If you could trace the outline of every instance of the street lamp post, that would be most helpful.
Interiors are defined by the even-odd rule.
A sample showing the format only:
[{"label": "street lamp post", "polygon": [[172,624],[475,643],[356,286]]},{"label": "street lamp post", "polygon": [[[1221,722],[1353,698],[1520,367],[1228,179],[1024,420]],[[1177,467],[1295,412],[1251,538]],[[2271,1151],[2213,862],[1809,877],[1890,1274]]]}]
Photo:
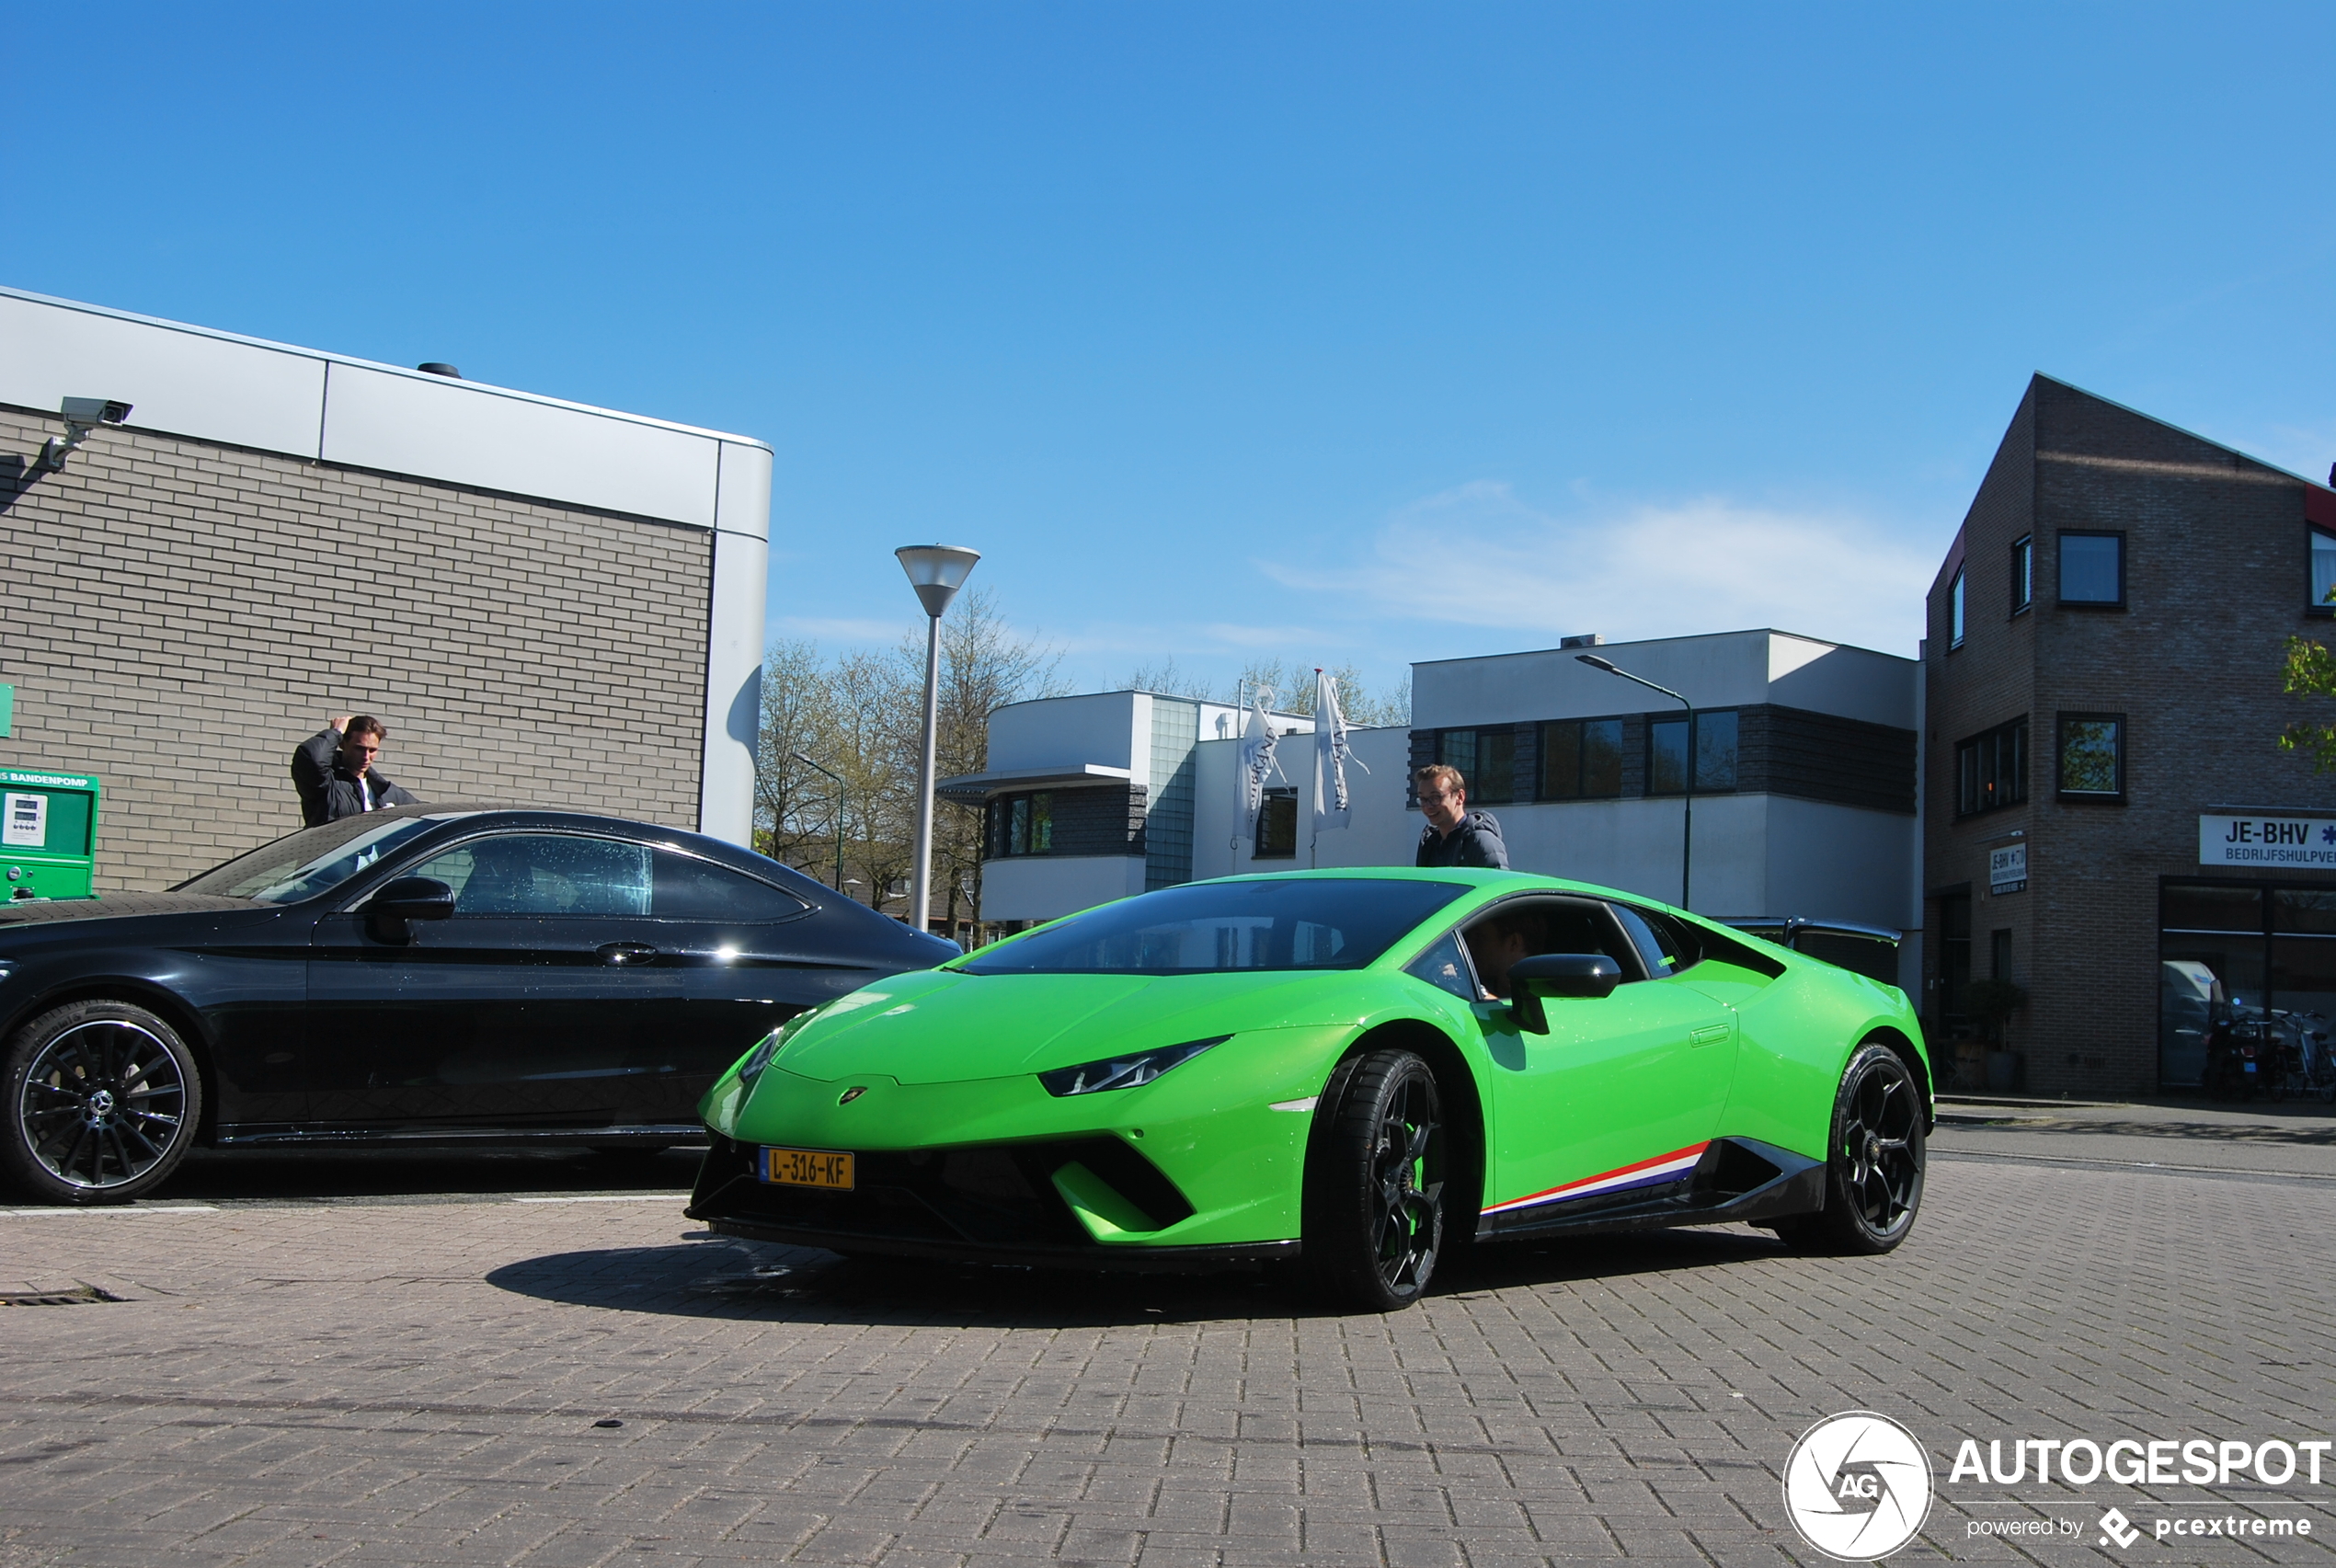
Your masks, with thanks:
[{"label": "street lamp post", "polygon": [[922,931],[928,923],[934,793],[939,660],[938,632],[940,617],[980,556],[977,550],[935,544],[899,547],[895,551],[928,617],[928,642],[924,689],[919,797],[913,853],[913,876],[910,898],[910,922]]},{"label": "street lamp post", "polygon": [[1604,658],[1588,654],[1577,654],[1577,661],[1641,685],[1680,702],[1689,713],[1684,776],[1684,812],[1681,908],[1691,910],[1690,890],[1692,829],[1692,795],[1696,759],[1692,704],[1680,693],[1623,670]]},{"label": "street lamp post", "polygon": [[801,751],[793,752],[794,759],[820,773],[837,784],[838,795],[834,818],[836,843],[835,856],[836,873],[835,886],[840,893],[844,890],[843,876],[844,857],[844,817],[846,806],[846,787],[842,779]]}]

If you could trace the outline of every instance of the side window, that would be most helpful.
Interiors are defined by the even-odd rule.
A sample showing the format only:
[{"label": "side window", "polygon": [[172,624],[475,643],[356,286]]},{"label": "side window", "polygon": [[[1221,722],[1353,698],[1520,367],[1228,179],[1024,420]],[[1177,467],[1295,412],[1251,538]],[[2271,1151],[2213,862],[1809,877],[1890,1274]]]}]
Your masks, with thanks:
[{"label": "side window", "polygon": [[727,867],[660,848],[653,852],[654,879],[649,912],[658,919],[750,923],[784,920],[802,913],[809,906],[790,894]]},{"label": "side window", "polygon": [[2121,607],[2125,603],[2124,534],[2115,532],[2062,532],[2059,535],[2058,600],[2064,605]]},{"label": "side window", "polygon": [[1603,904],[1583,898],[1527,898],[1501,903],[1469,923],[1461,933],[1478,980],[1497,998],[1510,995],[1507,976],[1510,966],[1520,957],[1547,954],[1601,954],[1615,960],[1626,979],[1643,979],[1646,964]]},{"label": "side window", "polygon": [[1479,999],[1478,988],[1456,933],[1448,933],[1406,968],[1404,972],[1471,1002]]},{"label": "side window", "polygon": [[1609,906],[1643,959],[1648,975],[1658,978],[1679,972],[1695,961],[1672,922],[1662,916],[1644,913],[1626,905],[1613,904]]},{"label": "side window", "polygon": [[649,849],[645,845],[565,834],[512,834],[472,841],[437,856],[417,868],[416,874],[446,882],[456,894],[456,917],[647,915],[650,900]]},{"label": "side window", "polygon": [[1299,822],[1295,789],[1276,787],[1266,790],[1261,801],[1254,834],[1253,858],[1295,858]]}]

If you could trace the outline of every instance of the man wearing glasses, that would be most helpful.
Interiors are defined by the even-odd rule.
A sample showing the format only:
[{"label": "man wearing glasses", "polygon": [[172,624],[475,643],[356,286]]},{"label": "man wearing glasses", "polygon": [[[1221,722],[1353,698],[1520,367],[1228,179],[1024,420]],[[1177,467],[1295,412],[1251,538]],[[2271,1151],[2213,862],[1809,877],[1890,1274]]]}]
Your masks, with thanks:
[{"label": "man wearing glasses", "polygon": [[1414,864],[1424,867],[1446,866],[1509,869],[1498,822],[1488,811],[1468,811],[1463,776],[1449,765],[1436,764],[1419,768],[1414,776],[1416,792],[1427,822],[1419,842]]},{"label": "man wearing glasses", "polygon": [[290,769],[300,796],[304,825],[312,827],[386,807],[418,804],[416,798],[373,768],[387,735],[384,726],[370,715],[338,716],[296,750]]}]

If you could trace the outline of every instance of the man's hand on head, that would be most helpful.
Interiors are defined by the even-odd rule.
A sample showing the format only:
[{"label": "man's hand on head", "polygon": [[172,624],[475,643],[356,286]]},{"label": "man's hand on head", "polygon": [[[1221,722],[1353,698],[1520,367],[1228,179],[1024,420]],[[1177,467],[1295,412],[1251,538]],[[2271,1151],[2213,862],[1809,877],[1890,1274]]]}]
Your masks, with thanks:
[{"label": "man's hand on head", "polygon": [[344,715],[327,719],[327,727],[337,734],[344,733],[353,715]]}]

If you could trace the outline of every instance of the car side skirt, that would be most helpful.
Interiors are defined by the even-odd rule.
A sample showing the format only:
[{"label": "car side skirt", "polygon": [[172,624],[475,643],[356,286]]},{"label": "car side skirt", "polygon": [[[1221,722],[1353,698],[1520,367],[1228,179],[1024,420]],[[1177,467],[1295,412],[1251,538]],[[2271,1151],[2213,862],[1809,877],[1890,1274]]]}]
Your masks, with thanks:
[{"label": "car side skirt", "polygon": [[[1689,1168],[1677,1153],[1559,1189],[1541,1202],[1511,1201],[1480,1215],[1475,1239],[1481,1242],[1540,1239],[1548,1236],[1765,1220],[1823,1209],[1825,1197],[1825,1162],[1756,1139],[1723,1138],[1703,1144]],[[1654,1185],[1631,1181],[1643,1169],[1661,1178]],[[1565,1196],[1577,1187],[1585,1196]]]}]

